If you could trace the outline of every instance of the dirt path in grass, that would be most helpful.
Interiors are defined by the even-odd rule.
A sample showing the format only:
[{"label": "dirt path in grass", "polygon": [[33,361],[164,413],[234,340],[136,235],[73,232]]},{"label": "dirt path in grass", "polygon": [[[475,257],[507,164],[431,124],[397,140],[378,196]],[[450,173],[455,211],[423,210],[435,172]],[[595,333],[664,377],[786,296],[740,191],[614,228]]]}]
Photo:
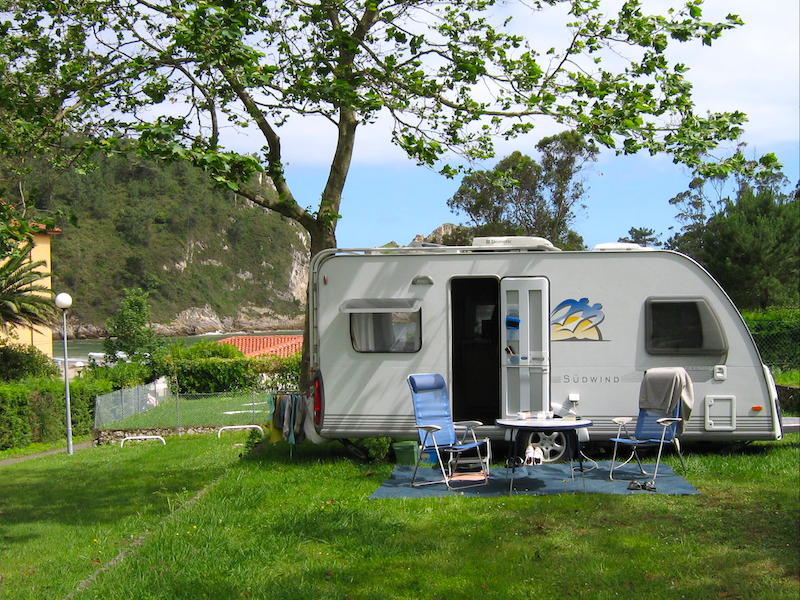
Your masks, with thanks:
[{"label": "dirt path in grass", "polygon": [[[0,467],[7,465],[16,463],[27,460],[60,453],[66,453],[68,448],[61,448],[24,456],[11,458],[0,460]],[[76,451],[92,447],[92,441],[77,443],[73,445],[73,452]]]},{"label": "dirt path in grass", "polygon": [[[108,562],[103,565],[87,578],[79,584],[75,590],[67,595],[61,600],[71,600],[94,583],[101,574],[109,570],[127,558],[130,552],[144,543],[151,531],[146,530],[143,534],[123,549],[118,555]],[[160,527],[165,524],[168,520],[176,518],[176,515],[180,514],[189,507],[203,498],[216,483],[226,476],[223,474],[199,491],[196,495],[178,508],[172,513],[163,517],[156,527]]]}]

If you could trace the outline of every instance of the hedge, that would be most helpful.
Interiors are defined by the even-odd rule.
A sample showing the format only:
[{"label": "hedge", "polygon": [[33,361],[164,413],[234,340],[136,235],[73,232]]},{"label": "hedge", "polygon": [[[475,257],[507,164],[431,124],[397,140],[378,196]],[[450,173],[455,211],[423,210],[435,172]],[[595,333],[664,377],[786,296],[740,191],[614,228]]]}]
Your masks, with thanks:
[{"label": "hedge", "polygon": [[[155,364],[123,363],[107,367],[93,367],[85,371],[83,376],[70,380],[70,398],[73,435],[78,436],[90,434],[94,423],[94,405],[96,397],[118,389],[139,385],[161,372],[169,375],[174,390],[180,393],[210,393],[251,389],[297,389],[299,384],[300,354],[288,358],[268,357],[248,358],[241,356],[224,358],[219,356],[186,358],[167,357],[162,362],[154,361]],[[23,447],[35,442],[49,442],[66,438],[65,386],[62,377],[26,377],[14,382],[0,382],[0,450],[16,447]],[[33,361],[34,357],[30,357],[23,353],[23,359]]]},{"label": "hedge", "polygon": [[[66,437],[66,407],[64,381],[57,378],[28,378],[18,382],[0,384],[0,450],[16,447],[23,447],[35,442],[52,442]],[[96,380],[89,381],[77,378],[70,381],[70,396],[72,431],[75,436],[90,435],[94,422],[94,402],[97,395],[107,393],[112,390],[111,382]]]},{"label": "hedge", "polygon": [[250,358],[246,357],[225,358],[217,357],[186,359],[174,359],[169,361],[162,371],[168,373],[173,391],[186,394],[199,393],[211,393],[255,389],[298,389],[299,381],[301,354],[287,358],[270,356]]},{"label": "hedge", "polygon": [[10,448],[28,446],[31,442],[31,433],[32,425],[31,421],[30,388],[23,383],[8,383],[0,385],[0,451]]}]

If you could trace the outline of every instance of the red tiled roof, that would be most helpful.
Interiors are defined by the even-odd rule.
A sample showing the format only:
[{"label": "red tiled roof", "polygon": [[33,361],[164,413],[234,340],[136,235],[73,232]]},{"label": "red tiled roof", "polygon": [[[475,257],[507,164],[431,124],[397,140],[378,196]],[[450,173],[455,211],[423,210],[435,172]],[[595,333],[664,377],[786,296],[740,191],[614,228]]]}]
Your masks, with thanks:
[{"label": "red tiled roof", "polygon": [[273,355],[281,357],[288,357],[301,351],[303,343],[303,335],[272,335],[270,336],[237,336],[217,341],[220,343],[232,344],[249,357],[264,355]]},{"label": "red tiled roof", "polygon": [[[48,229],[47,225],[33,221],[28,222],[30,228],[30,232],[34,234],[41,233],[49,235],[59,234],[63,231],[57,227],[53,227]],[[4,200],[0,197],[0,204],[8,206],[13,210],[16,211],[15,207]],[[11,220],[12,224],[16,225],[20,224],[18,220],[12,217]]]}]

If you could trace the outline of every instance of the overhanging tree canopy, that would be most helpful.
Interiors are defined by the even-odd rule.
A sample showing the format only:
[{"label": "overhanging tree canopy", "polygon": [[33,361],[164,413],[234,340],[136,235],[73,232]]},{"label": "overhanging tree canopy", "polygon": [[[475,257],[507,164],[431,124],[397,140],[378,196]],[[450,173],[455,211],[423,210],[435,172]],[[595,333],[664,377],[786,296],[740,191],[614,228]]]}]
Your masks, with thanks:
[{"label": "overhanging tree canopy", "polygon": [[[358,128],[381,117],[393,121],[392,138],[414,160],[453,176],[455,170],[439,161],[454,154],[475,160],[493,156],[493,136],[511,137],[529,132],[538,118],[548,118],[618,152],[669,152],[678,161],[696,169],[719,141],[737,138],[745,118],[740,112],[696,115],[685,65],[671,62],[664,52],[675,41],[709,45],[724,31],[742,23],[734,14],[721,23],[703,21],[700,0],[663,15],[645,15],[639,1],[626,1],[617,15],[604,15],[598,0],[544,0],[507,4],[486,0],[400,2],[377,0],[81,0],[0,0],[0,153],[34,152],[59,146],[66,131],[97,137],[96,147],[110,151],[123,136],[137,137],[139,152],[149,157],[190,161],[251,200],[301,223],[311,234],[313,253],[335,244],[335,229]],[[335,131],[337,140],[328,178],[317,207],[306,207],[295,197],[285,176],[280,127],[288,118],[321,115]],[[534,49],[528,39],[513,32],[512,12],[534,25],[545,10],[564,15],[565,44],[561,47]],[[244,154],[225,131],[230,128],[256,128],[265,143],[259,155]],[[261,170],[274,182],[276,195],[264,194],[249,182]],[[712,167],[723,171],[736,160]]]}]

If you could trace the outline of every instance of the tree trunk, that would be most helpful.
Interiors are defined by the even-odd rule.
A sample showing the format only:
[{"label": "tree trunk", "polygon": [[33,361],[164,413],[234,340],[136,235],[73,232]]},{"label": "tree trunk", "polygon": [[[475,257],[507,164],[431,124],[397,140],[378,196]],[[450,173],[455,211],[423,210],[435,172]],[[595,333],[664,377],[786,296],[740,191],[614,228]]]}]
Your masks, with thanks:
[{"label": "tree trunk", "polygon": [[[304,340],[301,363],[300,382],[300,390],[307,394],[313,393],[313,381],[314,373],[311,372],[310,357],[310,317],[311,295],[311,273],[309,273],[309,281],[305,321],[303,335]],[[311,244],[311,261],[320,252],[326,249],[337,247],[333,225],[327,226],[317,218],[314,231],[309,231]]]}]

